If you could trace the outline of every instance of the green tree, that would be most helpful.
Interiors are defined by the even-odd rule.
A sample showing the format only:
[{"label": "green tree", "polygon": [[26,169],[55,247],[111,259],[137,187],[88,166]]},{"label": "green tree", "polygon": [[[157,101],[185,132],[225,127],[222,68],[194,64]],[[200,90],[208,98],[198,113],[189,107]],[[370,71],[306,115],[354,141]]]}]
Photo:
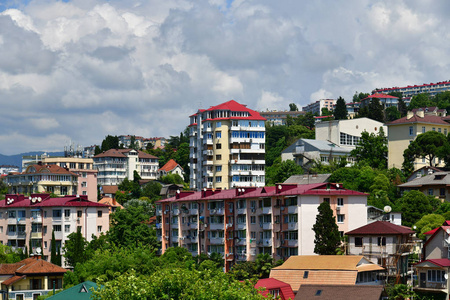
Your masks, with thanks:
[{"label": "green tree", "polygon": [[406,116],[407,112],[407,108],[406,104],[403,99],[403,94],[400,92],[391,92],[387,94],[398,98],[398,106],[397,108],[400,113],[401,118],[402,117]]},{"label": "green tree", "polygon": [[94,155],[98,155],[98,154],[102,153],[102,152],[99,146],[96,145],[94,151]]},{"label": "green tree", "polygon": [[290,103],[289,106],[290,111],[298,111],[298,108],[296,104],[294,103]]},{"label": "green tree", "polygon": [[366,98],[371,94],[367,93],[364,93],[360,92],[359,95],[356,91],[353,97],[352,102],[361,102],[361,100]]},{"label": "green tree", "polygon": [[142,196],[144,197],[148,197],[151,201],[153,203],[161,198],[160,196],[161,188],[162,190],[162,185],[159,183],[155,181],[150,181],[143,186],[142,191]]},{"label": "green tree", "polygon": [[120,209],[110,215],[111,221],[111,226],[108,235],[108,241],[120,247],[138,247],[140,244],[155,248],[157,245],[156,232],[154,228],[150,228],[145,222],[149,219],[151,215],[147,213],[145,208],[142,206],[130,206],[125,210]]},{"label": "green tree", "polygon": [[374,178],[372,186],[370,188],[370,193],[369,197],[368,204],[382,209],[383,208],[388,205],[391,206],[393,205],[389,198],[389,192],[391,185],[391,183],[386,175],[380,173]]},{"label": "green tree", "polygon": [[234,264],[229,272],[230,276],[233,276],[236,280],[240,280],[241,281],[246,279],[257,278],[258,274],[256,268],[256,263],[252,261],[245,261],[243,262],[238,264]]},{"label": "green tree", "polygon": [[381,126],[378,134],[371,133],[370,135],[367,131],[362,132],[361,137],[358,144],[354,150],[352,150],[350,155],[355,158],[357,163],[364,163],[368,165],[373,168],[383,169],[387,168],[387,154],[388,150],[387,145],[387,138],[384,134],[383,128]]},{"label": "green tree", "polygon": [[419,299],[417,295],[413,290],[411,286],[404,284],[396,284],[394,285],[388,285],[386,288],[387,293],[389,297],[389,299],[396,300],[417,299]]},{"label": "green tree", "polygon": [[87,243],[81,232],[81,227],[77,227],[77,232],[73,232],[68,235],[68,239],[65,242],[64,247],[64,256],[66,260],[65,262],[66,266],[70,266],[75,267],[80,263],[84,263],[86,260],[85,250]]},{"label": "green tree", "polygon": [[435,105],[434,104],[430,99],[429,95],[424,93],[413,96],[412,98],[409,105],[409,110],[411,110],[417,108],[422,108],[427,107]]},{"label": "green tree", "polygon": [[368,106],[368,118],[384,123],[384,116],[383,107],[378,98],[372,98]]},{"label": "green tree", "polygon": [[426,239],[424,233],[429,231],[435,228],[439,227],[444,223],[445,219],[442,215],[438,214],[428,214],[423,216],[420,220],[415,223],[413,229],[418,233],[418,237],[422,239]]},{"label": "green tree", "polygon": [[401,114],[397,108],[398,107],[392,106],[388,107],[387,107],[385,111],[386,117],[386,122],[390,122],[398,119],[401,118]]},{"label": "green tree", "polygon": [[51,263],[58,265],[57,251],[56,247],[57,249],[56,243],[54,230],[52,230],[51,248],[51,257],[50,259]]},{"label": "green tree", "polygon": [[266,178],[267,185],[268,184],[282,183],[292,175],[298,175],[303,174],[303,170],[301,166],[297,165],[293,160],[287,160],[282,162],[275,164],[271,167],[274,170],[269,170],[268,175],[270,176]]},{"label": "green tree", "polygon": [[[323,107],[321,110],[321,116],[332,116],[333,114],[333,112],[328,109],[329,108]],[[332,119],[334,118],[329,117]],[[324,118],[327,119],[329,118]]]},{"label": "green tree", "polygon": [[119,138],[116,136],[107,135],[103,141],[102,142],[101,147],[101,151],[104,152],[111,149],[119,149]]},{"label": "green tree", "polygon": [[299,115],[296,119],[295,117],[295,122],[297,125],[301,125],[306,127],[310,129],[313,129],[315,126],[315,121],[314,116],[312,113],[308,112],[303,115]]},{"label": "green tree", "polygon": [[257,257],[255,263],[255,271],[258,276],[258,278],[268,278],[270,274],[271,269],[274,267],[281,265],[284,262],[281,260],[275,261],[272,257],[272,256],[267,253],[263,254],[264,253],[260,253]]},{"label": "green tree", "polygon": [[348,113],[345,100],[341,97],[339,97],[336,102],[336,108],[335,106],[334,116],[336,120],[344,120],[348,118]]},{"label": "green tree", "polygon": [[402,224],[406,226],[410,227],[425,215],[430,214],[435,210],[433,199],[425,195],[421,192],[416,190],[411,191],[403,193],[405,194],[399,199],[398,209],[402,212]]},{"label": "green tree", "polygon": [[338,228],[335,217],[333,216],[333,212],[328,202],[324,201],[319,205],[315,223],[313,226],[313,230],[315,233],[315,241],[314,253],[321,255],[334,255],[336,252],[336,250],[340,244],[340,236]]}]

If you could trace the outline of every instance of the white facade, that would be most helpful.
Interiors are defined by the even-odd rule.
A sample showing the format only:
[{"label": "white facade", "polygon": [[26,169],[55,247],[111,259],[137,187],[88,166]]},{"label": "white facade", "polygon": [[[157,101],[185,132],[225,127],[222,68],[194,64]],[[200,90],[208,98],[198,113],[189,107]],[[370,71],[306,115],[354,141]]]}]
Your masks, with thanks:
[{"label": "white facade", "polygon": [[320,116],[322,115],[322,108],[326,108],[330,111],[333,111],[336,100],[332,99],[321,99],[302,108],[303,112],[309,112],[313,114],[316,114]]},{"label": "white facade", "polygon": [[316,140],[321,140],[330,141],[342,147],[346,147],[355,148],[358,143],[363,131],[370,133],[378,134],[382,127],[386,137],[387,135],[387,127],[382,123],[365,117],[356,119],[326,121],[316,124],[315,130]]}]

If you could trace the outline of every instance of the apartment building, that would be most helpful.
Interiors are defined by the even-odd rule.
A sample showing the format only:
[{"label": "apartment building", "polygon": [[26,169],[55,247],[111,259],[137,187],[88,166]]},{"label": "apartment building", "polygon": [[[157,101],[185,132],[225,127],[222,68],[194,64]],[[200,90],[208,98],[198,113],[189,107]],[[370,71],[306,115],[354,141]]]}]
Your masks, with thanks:
[{"label": "apartment building", "polygon": [[322,108],[326,108],[330,111],[333,111],[335,106],[336,100],[332,99],[322,99],[303,107],[302,110],[305,112],[309,112],[316,115],[321,116],[322,114]]},{"label": "apartment building", "polygon": [[142,180],[153,180],[157,179],[159,166],[158,157],[146,153],[138,150],[130,149],[111,149],[93,157],[94,165],[94,169],[98,170],[97,180],[99,185],[118,185],[126,178],[133,181],[134,175],[134,171],[137,171]]},{"label": "apartment building", "polygon": [[91,240],[92,235],[99,235],[109,230],[109,206],[87,200],[86,196],[67,196],[59,198],[50,198],[49,194],[36,193],[32,194],[28,197],[20,194],[7,194],[4,200],[0,200],[0,242],[9,246],[23,249],[27,246],[31,245],[30,251],[36,254],[36,249],[40,248],[44,260],[48,260],[51,251],[50,247],[53,231],[55,234],[57,247],[63,246],[70,233],[75,232],[79,226],[83,236],[87,241]]},{"label": "apartment building", "polygon": [[26,167],[32,164],[37,164],[39,163],[47,165],[55,165],[65,169],[73,173],[79,175],[77,180],[78,184],[75,193],[69,193],[72,194],[78,194],[87,196],[89,201],[97,201],[97,175],[98,171],[93,167],[93,158],[86,158],[70,156],[62,157],[51,157],[44,155],[39,158],[29,157],[22,157],[26,160],[21,164]]},{"label": "apartment building", "polygon": [[[450,129],[450,125],[448,117],[428,113],[425,108],[414,111],[409,111],[405,117],[399,119],[386,124],[388,128],[388,168],[393,168],[393,167],[401,169],[404,159],[403,154],[413,140],[420,134],[429,131],[437,131],[447,135]],[[430,164],[424,159],[416,159],[414,162],[414,171]],[[436,159],[437,167],[443,167],[445,162],[439,162],[437,158]]]},{"label": "apartment building", "polygon": [[433,83],[418,85],[410,85],[403,87],[379,88],[372,91],[372,94],[377,93],[384,93],[386,94],[392,92],[401,92],[406,103],[411,99],[415,95],[423,93],[427,93],[431,96],[435,96],[436,94],[441,93],[446,91],[450,91],[450,81],[444,81],[442,82]]},{"label": "apartment building", "polygon": [[190,189],[199,190],[205,188],[216,188],[229,189],[233,187],[248,187],[253,186],[262,187],[265,183],[265,119],[257,112],[233,100],[206,109],[200,109],[197,113],[190,116],[189,132],[190,136]]},{"label": "apartment building", "polygon": [[391,96],[386,94],[377,93],[375,94],[369,95],[369,96],[361,100],[361,104],[360,105],[361,107],[368,106],[372,100],[372,99],[377,98],[380,102],[380,103],[383,107],[383,109],[385,109],[392,106],[398,108],[398,97]]},{"label": "apartment building", "polygon": [[78,175],[66,169],[56,165],[47,165],[39,163],[33,165],[29,165],[23,173],[11,173],[5,177],[6,183],[8,187],[8,193],[13,194],[27,194],[48,192],[49,193],[53,193],[57,195],[74,195],[78,193]]},{"label": "apartment building", "polygon": [[169,247],[181,246],[186,248],[195,256],[201,253],[220,253],[225,257],[227,271],[234,263],[255,259],[259,253],[268,253],[276,259],[285,259],[293,255],[314,255],[314,233],[312,228],[315,223],[319,205],[324,201],[329,202],[336,218],[338,227],[342,234],[366,224],[367,220],[367,194],[344,189],[338,184],[328,183],[304,184],[277,184],[276,186],[259,188],[255,187],[239,188],[226,190],[216,189],[205,189],[201,191],[178,191],[175,197],[157,201],[156,207],[157,223],[157,235],[162,244],[162,253]]},{"label": "apartment building", "polygon": [[288,116],[292,118],[297,118],[297,117],[305,114],[305,112],[303,111],[284,111],[270,110],[272,111],[266,110],[268,111],[262,111],[261,110],[260,115],[273,125],[286,125],[286,121]]}]

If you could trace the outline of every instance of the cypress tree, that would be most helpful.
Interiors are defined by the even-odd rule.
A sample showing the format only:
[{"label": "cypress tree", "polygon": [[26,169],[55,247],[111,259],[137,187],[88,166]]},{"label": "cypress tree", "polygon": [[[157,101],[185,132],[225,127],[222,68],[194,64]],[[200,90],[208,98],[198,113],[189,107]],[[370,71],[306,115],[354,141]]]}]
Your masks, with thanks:
[{"label": "cypress tree", "polygon": [[334,116],[336,120],[347,119],[348,117],[348,113],[345,100],[341,97],[340,96],[337,100],[335,109],[334,114]]},{"label": "cypress tree", "polygon": [[314,253],[321,255],[334,255],[336,252],[336,248],[341,244],[339,231],[337,226],[335,217],[333,216],[333,212],[328,202],[324,201],[319,205],[318,210],[318,214],[316,217],[316,222],[313,226],[313,230],[315,233],[315,244]]},{"label": "cypress tree", "polygon": [[53,229],[52,233],[51,248],[51,258],[50,260],[52,264],[56,264],[57,266],[57,256],[56,243],[54,231]]}]

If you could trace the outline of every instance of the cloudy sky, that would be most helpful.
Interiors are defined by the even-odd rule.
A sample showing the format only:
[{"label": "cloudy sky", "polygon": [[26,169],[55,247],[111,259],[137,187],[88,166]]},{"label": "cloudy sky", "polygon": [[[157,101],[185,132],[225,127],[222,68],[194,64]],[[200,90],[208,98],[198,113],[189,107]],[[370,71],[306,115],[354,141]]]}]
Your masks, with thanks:
[{"label": "cloudy sky", "polygon": [[449,79],[450,47],[450,1],[411,1],[347,1],[199,0],[194,1],[176,0],[153,1],[139,0],[115,0],[107,1],[85,0],[64,1],[42,0],[32,1],[0,0],[0,153],[7,155],[36,150],[60,151],[70,142],[84,146],[99,144],[106,135],[134,134],[146,137],[178,135],[189,123],[189,115],[201,109],[233,99],[256,110],[285,109],[293,102],[300,107],[318,99],[344,97],[348,103],[355,92],[369,92],[375,88],[434,82]]}]

